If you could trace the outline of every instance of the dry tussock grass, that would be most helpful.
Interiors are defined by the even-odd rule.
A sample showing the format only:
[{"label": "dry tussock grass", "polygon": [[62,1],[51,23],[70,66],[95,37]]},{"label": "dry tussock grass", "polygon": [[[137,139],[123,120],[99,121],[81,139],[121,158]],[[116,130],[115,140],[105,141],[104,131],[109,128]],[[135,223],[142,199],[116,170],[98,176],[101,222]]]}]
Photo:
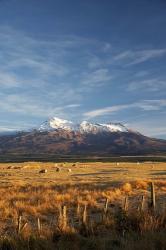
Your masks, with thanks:
[{"label": "dry tussock grass", "polygon": [[[100,184],[96,182],[94,169],[84,168],[82,164],[80,169],[78,165],[74,171],[80,171],[78,176],[71,175],[73,182],[63,182],[63,176],[70,177],[66,170],[58,175],[57,184],[48,182],[51,175],[44,175],[43,181],[45,177],[47,181],[36,183],[33,181],[29,184],[25,181],[25,177],[22,172],[15,172],[14,177],[19,174],[19,178],[15,180],[9,176],[5,184],[0,186],[0,230],[1,236],[7,236],[12,235],[17,238],[17,220],[19,215],[22,214],[22,224],[29,222],[22,233],[22,241],[27,240],[33,244],[30,239],[31,235],[35,236],[34,244],[38,244],[39,248],[26,248],[29,249],[55,249],[58,244],[59,249],[80,249],[83,240],[85,249],[108,249],[108,246],[112,246],[112,249],[132,249],[132,238],[124,243],[124,233],[126,238],[130,231],[143,234],[163,230],[166,221],[165,214],[159,215],[161,209],[166,201],[164,197],[166,189],[166,181],[162,179],[158,179],[154,180],[157,200],[157,210],[155,215],[151,213],[147,212],[147,208],[150,194],[149,185],[152,179],[138,178],[124,180],[124,182],[120,181],[110,181],[108,178],[108,169],[102,169],[101,174],[106,173],[107,183],[103,177],[103,184],[101,177]],[[59,225],[60,206],[67,205],[67,220],[68,226],[62,229]],[[41,164],[28,163],[24,166],[26,171],[31,171],[38,177],[38,170],[41,169]],[[87,205],[87,213],[88,229],[84,227],[79,228],[79,224],[82,217],[85,205]],[[142,194],[146,196],[145,213],[138,211]],[[124,197],[129,197],[129,211],[123,212]],[[39,237],[37,225],[37,218],[40,218],[42,226],[42,236]],[[109,201],[108,208],[108,213],[103,214],[106,197]],[[108,239],[116,241],[115,246],[113,242],[108,243]],[[95,243],[90,240],[91,237],[95,238]],[[127,168],[125,164],[121,164],[122,168]],[[10,170],[11,175],[12,173],[17,170]],[[69,245],[65,245],[64,238]],[[52,239],[55,244],[52,248]],[[18,238],[17,242],[8,244],[18,244]],[[89,181],[89,178],[94,178],[94,180]],[[84,238],[79,237],[86,237],[86,242],[84,242]],[[41,239],[47,239],[46,243]],[[135,166],[135,168],[140,168],[140,166]],[[26,241],[25,245],[30,244]],[[78,203],[80,207],[78,212]],[[120,232],[120,238],[117,236]],[[147,241],[144,238],[142,242]],[[164,242],[162,238],[161,245]],[[104,240],[100,241],[103,236]],[[34,170],[34,165],[37,170]],[[32,175],[32,172],[27,173]],[[50,243],[48,239],[51,239]],[[42,248],[40,244],[43,244]]]},{"label": "dry tussock grass", "polygon": [[133,185],[136,189],[138,189],[147,190],[149,183],[148,181],[142,180],[138,180],[134,182]]},{"label": "dry tussock grass", "polygon": [[[89,212],[95,208],[96,211],[104,209],[103,208],[106,197],[109,201],[109,204],[113,204],[113,207],[118,207],[122,205],[124,201],[124,198],[126,195],[130,197],[130,207],[135,206],[135,207],[139,205],[140,196],[142,191],[148,190],[149,180],[138,180],[131,183],[127,182],[116,187],[111,185],[103,188],[94,186],[94,185],[85,184],[81,186],[73,185],[50,185],[46,184],[42,186],[29,185],[21,186],[17,185],[8,187],[8,189],[1,187],[0,190],[1,195],[0,198],[0,202],[1,224],[4,226],[10,226],[11,221],[16,221],[19,214],[21,214],[30,221],[29,229],[33,227],[34,220],[39,217],[43,219],[48,225],[54,221],[59,212],[59,207],[63,205],[67,205],[69,215],[77,212],[76,211],[78,204],[83,208],[86,203]],[[166,181],[155,181],[156,190],[163,190],[163,188],[166,188]]]},{"label": "dry tussock grass", "polygon": [[129,183],[125,183],[121,188],[124,193],[126,193],[131,194],[132,192],[132,185]]},{"label": "dry tussock grass", "polygon": [[149,179],[147,180],[143,179],[139,179],[130,183],[134,189],[145,190],[147,190],[151,182],[154,182],[156,189],[161,190],[164,188],[166,188],[166,180],[155,180]]}]

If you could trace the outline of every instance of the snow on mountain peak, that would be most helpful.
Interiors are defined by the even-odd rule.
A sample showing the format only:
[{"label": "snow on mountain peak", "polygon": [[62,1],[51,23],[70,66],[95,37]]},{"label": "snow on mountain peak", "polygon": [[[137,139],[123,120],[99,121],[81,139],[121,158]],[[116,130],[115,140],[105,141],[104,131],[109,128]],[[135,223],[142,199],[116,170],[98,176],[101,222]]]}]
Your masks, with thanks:
[{"label": "snow on mountain peak", "polygon": [[57,129],[55,128],[70,129],[72,125],[72,122],[67,120],[65,120],[55,117],[53,117],[49,122],[51,127]]},{"label": "snow on mountain peak", "polygon": [[110,123],[106,124],[100,124],[105,127],[110,131],[113,132],[119,132],[117,131],[124,132],[128,132],[128,129],[123,125],[119,123]]},{"label": "snow on mountain peak", "polygon": [[68,130],[73,130],[73,126],[74,126],[73,122],[66,120],[65,120],[55,117],[52,118],[42,124],[39,128],[40,131],[47,131],[59,129]]},{"label": "snow on mountain peak", "polygon": [[71,121],[65,120],[55,117],[52,118],[45,122],[39,127],[39,131],[51,131],[60,129],[62,130],[73,131],[77,131],[83,133],[91,133],[95,134],[101,132],[128,132],[128,129],[123,125],[119,123],[91,123],[87,121],[83,121],[79,124],[74,123]]}]

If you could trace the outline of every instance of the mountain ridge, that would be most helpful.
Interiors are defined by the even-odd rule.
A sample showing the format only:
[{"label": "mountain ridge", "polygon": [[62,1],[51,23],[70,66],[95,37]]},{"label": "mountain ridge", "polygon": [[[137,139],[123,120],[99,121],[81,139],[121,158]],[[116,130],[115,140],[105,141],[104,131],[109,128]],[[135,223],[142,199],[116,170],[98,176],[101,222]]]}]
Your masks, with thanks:
[{"label": "mountain ridge", "polygon": [[36,155],[45,154],[46,156],[53,155],[78,155],[87,156],[85,155],[94,156],[114,156],[133,155],[166,154],[166,140],[151,138],[141,134],[139,132],[128,129],[124,125],[117,123],[95,123],[83,122],[79,124],[75,124],[69,121],[56,118],[47,121],[37,128],[27,131],[21,131],[11,135],[6,135],[0,136],[0,155],[6,155],[10,154],[19,155],[25,154],[30,155]]},{"label": "mountain ridge", "polygon": [[120,123],[91,123],[87,121],[83,121],[79,123],[74,123],[71,121],[65,120],[55,117],[53,117],[46,121],[38,128],[40,132],[45,131],[51,131],[57,129],[61,129],[71,131],[78,131],[82,133],[96,133],[105,131],[108,132],[118,132],[116,131],[124,132],[128,132],[128,130],[125,126]]}]

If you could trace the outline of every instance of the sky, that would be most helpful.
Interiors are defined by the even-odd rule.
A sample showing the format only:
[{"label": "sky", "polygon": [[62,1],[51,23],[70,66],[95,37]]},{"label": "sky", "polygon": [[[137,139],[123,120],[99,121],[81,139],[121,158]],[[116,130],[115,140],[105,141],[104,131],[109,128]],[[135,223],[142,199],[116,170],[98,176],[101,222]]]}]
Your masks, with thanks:
[{"label": "sky", "polygon": [[166,13],[166,0],[160,0],[56,0],[0,0],[0,131],[24,130],[33,127],[37,127],[46,120],[54,116],[76,122],[86,120],[94,122],[119,122],[148,136],[166,139]]}]

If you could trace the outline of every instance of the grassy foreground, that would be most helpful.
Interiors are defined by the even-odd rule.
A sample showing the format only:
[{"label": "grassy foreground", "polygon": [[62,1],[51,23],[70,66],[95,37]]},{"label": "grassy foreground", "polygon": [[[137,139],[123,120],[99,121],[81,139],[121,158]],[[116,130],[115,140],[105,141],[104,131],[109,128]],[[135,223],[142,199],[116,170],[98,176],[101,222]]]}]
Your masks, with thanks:
[{"label": "grassy foreground", "polygon": [[[0,249],[51,249],[73,250],[86,249],[98,249],[102,250],[111,249],[166,249],[166,239],[165,235],[166,231],[166,181],[165,177],[166,171],[166,165],[163,163],[97,163],[79,163],[75,164],[69,163],[62,164],[52,163],[30,163],[12,164],[1,164],[0,181]],[[150,194],[150,184],[152,180],[155,186],[156,202],[155,210],[150,208],[151,197]],[[47,173],[39,174],[40,169],[47,169]],[[58,166],[61,170],[56,172]]]},{"label": "grassy foreground", "polygon": [[55,249],[60,250],[83,250],[87,249],[92,250],[112,249],[121,250],[121,249],[128,250],[133,249],[139,250],[141,249],[165,250],[166,246],[165,231],[159,232],[152,232],[144,233],[144,235],[139,235],[138,233],[134,234],[134,233],[130,234],[125,237],[118,235],[111,234],[101,238],[100,236],[95,236],[84,237],[80,235],[76,234],[70,233],[61,234],[58,238],[54,237],[51,239],[47,239],[37,238],[33,236],[29,237],[28,239],[20,238],[15,239],[11,238],[7,238],[0,241],[0,249],[7,250],[11,250],[9,249],[16,250],[14,249],[23,250],[25,249],[30,250],[51,250]]}]

